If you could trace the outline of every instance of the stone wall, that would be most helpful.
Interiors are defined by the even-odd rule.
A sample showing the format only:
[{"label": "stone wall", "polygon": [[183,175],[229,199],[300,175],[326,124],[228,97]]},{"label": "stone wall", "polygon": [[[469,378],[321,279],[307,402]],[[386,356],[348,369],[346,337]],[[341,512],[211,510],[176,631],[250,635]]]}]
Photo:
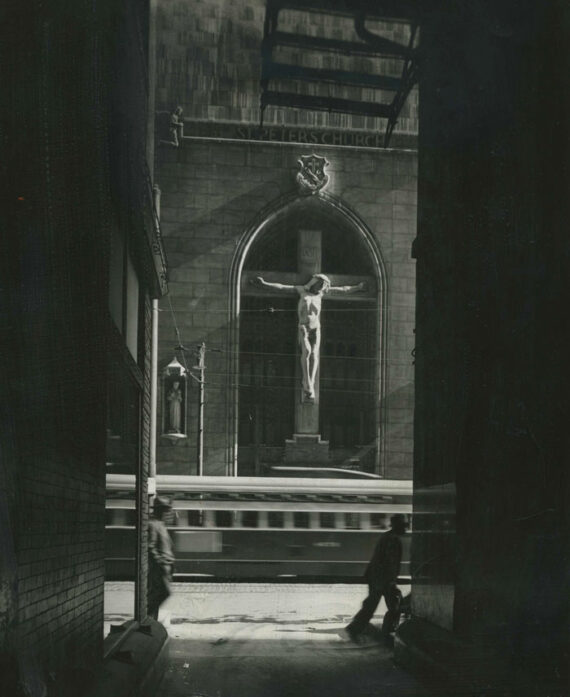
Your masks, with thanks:
[{"label": "stone wall", "polygon": [[[261,44],[265,11],[265,0],[240,0],[230,3],[220,0],[187,3],[183,0],[159,0],[157,19],[157,110],[169,112],[179,103],[184,109],[184,117],[190,121],[259,123],[259,101],[261,69]],[[314,112],[268,107],[263,120],[268,126],[281,125],[327,128],[364,129],[374,133],[383,132],[386,124],[378,118],[323,112]],[[282,11],[280,23],[283,31],[358,41],[352,22],[346,17],[294,11]],[[311,59],[308,52],[297,51],[295,55],[286,57],[288,62],[305,64],[316,68],[339,69],[343,68],[343,56],[315,54]],[[417,134],[418,99],[415,88],[403,107],[395,133]],[[368,21],[367,28],[401,43],[406,43],[407,29],[402,24]],[[399,76],[400,67],[385,59],[372,60],[367,58],[355,67],[364,72],[375,72],[382,66],[382,71]],[[351,88],[341,97],[353,99],[371,99],[364,94],[370,90]]]},{"label": "stone wall", "polygon": [[[177,340],[169,302],[171,302],[184,346],[191,347],[204,340],[207,345],[205,432],[206,474],[226,474],[230,449],[228,420],[231,409],[227,388],[229,337],[230,270],[238,242],[260,213],[281,198],[296,191],[297,158],[313,150],[297,144],[253,143],[207,139],[185,138],[178,149],[163,146],[158,150],[157,181],[162,189],[161,222],[169,264],[170,299],[161,302],[159,360],[162,368],[172,359]],[[386,326],[386,401],[382,406],[385,450],[384,471],[387,477],[411,477],[412,442],[415,263],[410,257],[416,224],[416,152],[365,148],[320,147],[314,150],[329,159],[331,180],[326,192],[341,199],[369,228],[377,242],[386,268],[387,309]],[[196,389],[190,380],[187,422],[188,440],[159,439],[158,469],[160,473],[196,474]],[[195,357],[189,355],[187,364],[192,365]]]}]

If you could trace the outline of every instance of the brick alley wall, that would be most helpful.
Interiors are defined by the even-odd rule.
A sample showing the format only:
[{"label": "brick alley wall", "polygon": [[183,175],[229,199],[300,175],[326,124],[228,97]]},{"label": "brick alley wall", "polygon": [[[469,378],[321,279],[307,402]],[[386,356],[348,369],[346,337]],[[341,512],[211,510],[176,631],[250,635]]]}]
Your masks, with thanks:
[{"label": "brick alley wall", "polygon": [[[109,344],[108,277],[111,218],[118,213],[110,191],[120,178],[133,172],[110,172],[114,79],[123,56],[115,54],[118,23],[126,7],[96,5],[86,2],[52,6],[31,2],[9,3],[6,13],[6,38],[0,49],[0,75],[9,107],[1,114],[5,209],[12,243],[3,258],[3,328],[0,346],[0,448],[1,521],[0,554],[0,675],[5,694],[44,694],[65,684],[74,686],[68,694],[81,694],[102,662],[103,630],[106,430]],[[138,192],[143,172],[138,180],[129,183]]]},{"label": "brick alley wall", "polygon": [[[88,12],[82,3],[67,14],[62,7],[50,14],[24,3],[12,7],[0,62],[10,110],[4,117],[6,196],[13,245],[3,277],[6,294],[2,350],[2,411],[7,420],[4,432],[4,468],[9,475],[9,527],[3,530],[3,540],[13,550],[1,576],[11,575],[15,585],[8,612],[10,619],[2,629],[3,660],[8,664],[1,674],[9,692],[11,679],[30,685],[48,684],[69,670],[92,670],[102,652],[105,424],[105,338],[107,238],[103,206],[106,126],[102,112],[107,87],[98,81],[93,62],[102,58],[94,47],[101,18]],[[36,51],[21,51],[23,35]]]}]

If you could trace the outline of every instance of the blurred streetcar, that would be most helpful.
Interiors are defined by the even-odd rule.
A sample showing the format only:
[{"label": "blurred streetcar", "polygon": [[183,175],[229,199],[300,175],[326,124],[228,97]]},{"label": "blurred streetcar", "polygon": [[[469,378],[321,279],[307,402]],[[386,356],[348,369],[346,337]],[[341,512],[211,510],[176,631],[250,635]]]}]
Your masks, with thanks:
[{"label": "blurred streetcar", "polygon": [[[171,499],[173,508],[172,519],[167,521],[174,545],[176,558],[174,577],[177,581],[203,579],[238,580],[269,580],[290,579],[359,582],[380,533],[389,527],[391,514],[402,513],[412,518],[412,482],[407,480],[256,477],[231,477],[158,475],[156,492]],[[107,475],[106,522],[106,579],[111,580],[133,580],[135,570],[134,551],[136,546],[134,477],[129,475]],[[409,533],[404,540],[404,552],[401,574],[403,583],[409,575],[410,538]]]}]

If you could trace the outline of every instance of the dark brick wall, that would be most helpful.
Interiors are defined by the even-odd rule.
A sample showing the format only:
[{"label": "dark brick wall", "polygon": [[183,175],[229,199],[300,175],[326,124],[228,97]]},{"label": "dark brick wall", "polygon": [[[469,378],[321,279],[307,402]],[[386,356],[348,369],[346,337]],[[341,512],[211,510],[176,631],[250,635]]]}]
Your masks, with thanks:
[{"label": "dark brick wall", "polygon": [[[168,256],[170,297],[184,344],[191,347],[202,340],[222,352],[209,351],[207,356],[205,426],[205,460],[208,474],[225,474],[228,455],[228,393],[225,380],[228,370],[229,271],[238,241],[259,213],[281,196],[294,191],[298,157],[312,151],[301,145],[239,143],[186,139],[179,150],[160,148],[156,174],[162,190],[161,214],[163,235]],[[377,240],[386,267],[387,305],[386,386],[385,463],[387,477],[411,477],[412,442],[414,317],[415,291],[415,263],[411,258],[411,245],[416,229],[416,175],[417,157],[414,151],[355,150],[331,147],[316,151],[330,161],[331,181],[326,191],[339,197],[359,215]],[[190,382],[187,420],[190,438],[184,441],[159,440],[158,468],[161,473],[195,473],[196,388]],[[170,361],[177,343],[169,303],[163,301],[160,314],[159,361],[162,367]]]},{"label": "dark brick wall", "polygon": [[[117,207],[117,188],[122,176],[131,180],[130,190],[144,190],[146,172],[127,168],[111,177],[110,156],[115,154],[114,116],[122,107],[117,101],[118,62],[124,61],[116,44],[127,8],[86,2],[46,4],[30,1],[5,5],[2,10],[6,34],[0,50],[0,71],[8,107],[1,112],[3,203],[11,243],[2,256],[2,319],[0,399],[1,443],[0,481],[2,485],[0,587],[0,670],[6,694],[17,694],[17,681],[30,693],[40,694],[41,686],[68,680],[70,673],[81,676],[78,695],[102,658],[103,620],[106,396],[111,321],[108,314],[108,257],[111,224],[129,224]],[[146,112],[136,117],[144,122],[130,132],[144,145]],[[132,70],[145,99],[144,68]],[[142,467],[148,468],[148,426]],[[147,297],[144,317],[150,317]],[[148,412],[148,382],[144,400]],[[130,55],[141,56],[136,45]],[[142,228],[132,234],[140,239]]]},{"label": "dark brick wall", "polygon": [[90,656],[100,656],[104,570],[102,560],[104,518],[101,503],[103,491],[99,466],[94,472],[82,471],[82,463],[76,459],[70,464],[62,453],[36,455],[27,454],[19,460],[19,485],[16,545],[18,564],[18,638],[25,650],[40,657],[52,671],[58,672],[62,665],[75,663],[78,669],[90,667]]},{"label": "dark brick wall", "polygon": [[10,517],[2,536],[13,550],[12,563],[1,571],[13,579],[9,626],[3,627],[3,659],[13,667],[1,671],[8,684],[18,674],[21,681],[42,683],[72,666],[78,670],[91,667],[101,654],[103,591],[106,276],[107,238],[104,209],[106,161],[105,87],[97,78],[97,61],[104,57],[95,47],[102,19],[82,4],[74,10],[49,13],[38,3],[23,3],[7,12],[8,23],[1,62],[9,111],[4,110],[2,128],[5,207],[13,244],[2,276],[4,289],[1,400],[5,427],[3,468],[8,472]]}]

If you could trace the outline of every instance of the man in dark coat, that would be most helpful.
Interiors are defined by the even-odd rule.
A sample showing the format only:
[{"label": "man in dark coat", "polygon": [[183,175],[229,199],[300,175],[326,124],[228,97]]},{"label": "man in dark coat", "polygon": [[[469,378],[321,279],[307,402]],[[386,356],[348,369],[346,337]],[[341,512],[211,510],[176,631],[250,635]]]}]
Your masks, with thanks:
[{"label": "man in dark coat", "polygon": [[150,617],[157,619],[160,605],[168,598],[171,592],[170,588],[174,558],[171,539],[163,518],[171,511],[170,501],[157,496],[154,501],[153,516],[149,521],[148,556],[149,571],[148,576],[148,597],[147,610]]},{"label": "man in dark coat", "polygon": [[378,606],[383,595],[388,609],[384,617],[382,628],[382,633],[387,640],[399,623],[400,611],[401,593],[397,587],[397,583],[402,555],[402,542],[401,538],[406,532],[407,524],[405,516],[401,514],[396,514],[391,517],[391,528],[380,536],[364,576],[369,588],[368,596],[364,601],[361,609],[346,628],[347,633],[354,641],[366,629]]}]

